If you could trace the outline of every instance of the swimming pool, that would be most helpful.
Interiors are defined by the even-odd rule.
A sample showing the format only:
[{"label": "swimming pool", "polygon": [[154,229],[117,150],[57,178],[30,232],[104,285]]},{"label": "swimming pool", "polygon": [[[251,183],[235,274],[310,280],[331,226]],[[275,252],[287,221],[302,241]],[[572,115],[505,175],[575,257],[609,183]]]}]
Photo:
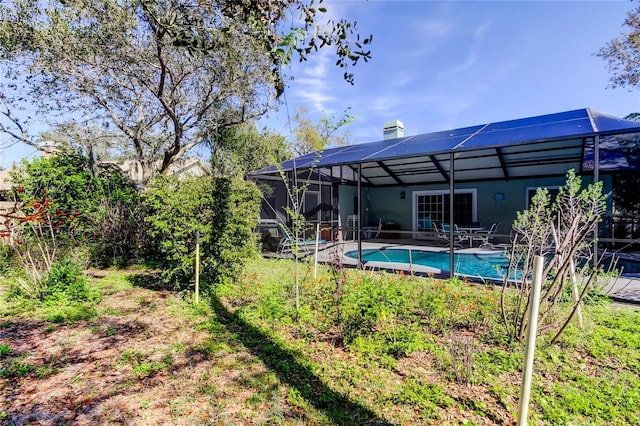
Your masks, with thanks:
[{"label": "swimming pool", "polygon": [[[450,262],[449,252],[443,251],[439,252],[416,249],[388,248],[362,250],[362,263],[372,262],[389,263],[400,263],[418,265],[433,268],[445,272],[449,272]],[[454,273],[471,277],[477,277],[490,280],[503,280],[507,270],[509,262],[507,257],[502,253],[495,252],[491,253],[454,253]],[[620,256],[615,256],[617,269],[622,270],[622,275],[629,277],[640,277],[640,262],[635,259],[631,259]],[[602,261],[607,270],[612,260],[612,255],[606,255]],[[343,253],[348,257],[357,259],[358,255],[357,249]]]},{"label": "swimming pool", "polygon": [[[434,268],[443,271],[449,271],[450,263],[450,257],[449,252],[438,252],[421,250],[393,248],[383,248],[379,249],[362,249],[362,260],[365,264],[369,262],[401,263],[419,265]],[[474,253],[454,253],[454,273],[468,276],[496,280],[502,280],[508,267],[508,259],[501,253],[478,254]],[[343,253],[348,257],[357,259],[358,255],[357,249]]]}]

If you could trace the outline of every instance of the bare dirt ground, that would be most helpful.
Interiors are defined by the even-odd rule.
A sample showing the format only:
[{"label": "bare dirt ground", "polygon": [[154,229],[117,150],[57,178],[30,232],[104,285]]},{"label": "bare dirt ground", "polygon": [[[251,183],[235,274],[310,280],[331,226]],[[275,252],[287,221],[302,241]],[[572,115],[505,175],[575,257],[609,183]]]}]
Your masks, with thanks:
[{"label": "bare dirt ground", "polygon": [[[66,325],[20,319],[4,321],[0,330],[0,344],[10,346],[12,362],[31,367],[30,372],[23,377],[1,378],[0,423],[10,425],[124,424],[135,425],[252,424],[264,422],[267,414],[284,399],[284,390],[271,379],[273,402],[255,399],[256,387],[270,381],[265,367],[232,341],[232,335],[223,336],[219,342],[213,342],[204,317],[185,313],[185,303],[169,291],[134,288],[123,292],[105,293],[99,305],[97,319]],[[280,408],[278,415],[286,417],[289,413],[286,408]]]},{"label": "bare dirt ground", "polygon": [[[123,290],[102,286],[102,297],[96,318],[68,325],[17,318],[0,322],[0,344],[11,348],[11,354],[0,361],[5,370],[8,362],[29,367],[24,373],[0,378],[0,424],[11,425],[239,425],[271,424],[294,425],[319,424],[365,424],[350,422],[350,418],[369,419],[366,424],[389,425],[383,418],[397,418],[398,413],[390,412],[375,413],[331,387],[332,371],[327,371],[324,380],[298,362],[295,353],[281,349],[277,343],[236,318],[230,306],[216,306],[199,313],[172,291],[154,287],[154,279],[142,279],[135,287]],[[503,405],[488,397],[487,388],[457,385],[446,390],[459,402],[445,411],[437,423],[458,424],[465,419],[477,424],[513,424],[513,418]],[[399,363],[393,380],[404,380],[407,376],[424,375],[422,370],[431,364],[425,353],[417,353]],[[351,357],[343,348],[320,342],[313,356],[319,365],[325,357],[347,361]],[[462,409],[470,401],[483,401],[485,416],[480,416],[471,409]]]}]

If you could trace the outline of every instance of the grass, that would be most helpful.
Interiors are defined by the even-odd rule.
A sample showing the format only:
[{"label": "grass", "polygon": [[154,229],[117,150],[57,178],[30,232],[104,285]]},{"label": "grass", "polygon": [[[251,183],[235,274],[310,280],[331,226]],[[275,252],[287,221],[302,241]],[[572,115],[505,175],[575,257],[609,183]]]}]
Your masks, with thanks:
[{"label": "grass", "polygon": [[[300,312],[294,308],[293,267],[289,262],[260,259],[250,264],[243,278],[236,283],[219,289],[219,298],[237,318],[266,336],[282,351],[295,352],[295,363],[305,367],[330,388],[315,393],[340,394],[375,416],[395,422],[438,423],[455,411],[460,419],[476,421],[479,417],[507,423],[516,419],[524,347],[508,340],[502,325],[498,290],[454,280],[423,279],[407,276],[351,271],[340,299],[335,294],[335,284],[326,271],[316,279],[310,277],[310,267],[303,270]],[[640,422],[640,378],[636,375],[640,364],[640,315],[637,310],[599,304],[584,307],[585,328],[570,327],[557,344],[547,348],[543,340],[537,347],[530,419],[532,423],[567,424],[635,424]],[[309,397],[290,389],[288,403],[308,410]],[[277,360],[268,360],[285,376],[297,374],[288,366],[278,364]],[[464,387],[479,389],[481,394],[467,395]],[[330,420],[340,424],[339,416]]]},{"label": "grass", "polygon": [[[119,302],[101,306],[98,301],[79,306],[76,327],[86,322],[86,332],[78,334],[109,343],[105,347],[116,351],[110,367],[126,375],[118,386],[126,386],[128,395],[175,377],[190,386],[167,400],[158,401],[153,391],[141,394],[128,409],[150,412],[164,405],[169,412],[168,422],[187,423],[206,412],[222,423],[287,424],[511,424],[516,418],[524,347],[508,340],[502,323],[498,289],[454,280],[444,280],[350,270],[340,287],[324,267],[315,279],[310,264],[302,267],[300,310],[295,310],[294,265],[291,261],[254,259],[235,282],[219,286],[210,304],[166,295],[164,288],[155,293],[138,291],[129,272],[112,271],[92,284],[106,298],[113,295]],[[640,424],[640,311],[609,304],[596,304],[583,307],[584,329],[571,325],[553,347],[541,341],[537,347],[529,420],[531,424]],[[47,380],[66,367],[65,363],[36,364],[5,343],[0,346],[0,377],[9,380]],[[144,328],[131,328],[133,315],[160,315],[165,308],[172,319],[162,321],[168,326],[177,319],[187,322],[193,333],[205,337],[194,340],[188,335],[168,335],[159,346],[144,345],[151,336]],[[51,333],[74,324],[65,308],[29,306],[23,301],[3,311],[5,328],[32,315],[43,320],[60,315],[63,325],[53,322]],[[195,410],[192,400],[202,401]],[[207,366],[190,372],[201,363]],[[68,343],[64,351],[74,352]]]}]

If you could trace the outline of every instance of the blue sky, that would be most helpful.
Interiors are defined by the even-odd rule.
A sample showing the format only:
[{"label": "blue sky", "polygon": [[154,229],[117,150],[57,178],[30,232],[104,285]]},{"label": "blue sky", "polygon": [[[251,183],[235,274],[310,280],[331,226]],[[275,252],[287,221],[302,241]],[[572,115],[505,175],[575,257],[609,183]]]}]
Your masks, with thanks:
[{"label": "blue sky", "polygon": [[[587,107],[621,117],[640,110],[640,91],[608,88],[609,74],[604,61],[595,55],[606,43],[622,33],[625,14],[637,5],[627,1],[464,1],[325,1],[329,16],[357,20],[360,34],[373,34],[372,59],[369,63],[360,63],[353,70],[356,79],[354,87],[345,83],[330,51],[325,49],[306,62],[292,64],[289,72],[293,77],[286,92],[286,103],[259,123],[285,135],[291,127],[288,120],[301,105],[310,110],[310,117],[318,120],[323,113],[341,115],[348,107],[357,120],[348,127],[351,144],[382,139],[383,122],[398,119],[404,122],[406,135],[450,129]],[[35,155],[33,149],[17,145],[0,155],[0,165],[7,167],[23,156]]]},{"label": "blue sky", "polygon": [[402,120],[407,135],[430,132],[588,107],[620,117],[640,110],[640,92],[622,88],[608,89],[610,75],[603,59],[596,56],[601,47],[624,31],[623,23],[627,13],[637,6],[628,1],[464,1],[388,1],[326,1],[330,14],[356,20],[361,34],[373,34],[372,61],[353,67],[356,79],[354,87],[342,81],[340,70],[334,66],[335,58],[327,50],[306,63],[292,65],[291,72],[294,77],[286,93],[286,104],[276,113],[272,113],[261,123],[285,134],[290,127],[287,118],[292,117],[299,105],[309,109],[311,117],[317,120],[324,113],[341,115],[348,107],[357,120],[349,126],[351,143],[381,140],[383,123],[388,120]]}]

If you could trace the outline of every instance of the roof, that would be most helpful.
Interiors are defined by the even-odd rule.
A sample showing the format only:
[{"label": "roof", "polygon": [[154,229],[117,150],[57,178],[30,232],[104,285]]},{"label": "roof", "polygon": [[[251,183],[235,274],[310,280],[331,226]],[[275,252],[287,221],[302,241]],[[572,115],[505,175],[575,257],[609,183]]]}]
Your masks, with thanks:
[{"label": "roof", "polygon": [[308,154],[249,174],[255,178],[279,174],[279,170],[285,171],[315,169],[340,181],[357,181],[357,169],[361,167],[363,182],[372,185],[398,185],[448,182],[451,169],[450,158],[454,155],[454,181],[467,181],[501,179],[536,176],[563,175],[570,169],[581,171],[593,169],[593,142],[595,135],[605,140],[602,167],[632,167],[615,135],[626,134],[633,151],[640,143],[640,135],[634,137],[630,134],[640,132],[640,123],[622,119],[586,108],[576,110],[417,135],[327,149]]}]

